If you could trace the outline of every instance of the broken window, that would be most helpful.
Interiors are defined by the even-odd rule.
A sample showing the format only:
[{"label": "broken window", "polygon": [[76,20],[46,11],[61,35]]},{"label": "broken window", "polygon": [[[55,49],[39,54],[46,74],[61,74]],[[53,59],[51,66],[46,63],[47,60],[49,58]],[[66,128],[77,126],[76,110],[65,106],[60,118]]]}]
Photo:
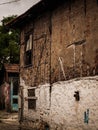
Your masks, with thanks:
[{"label": "broken window", "polygon": [[28,89],[28,109],[30,109],[35,110],[36,108],[36,103],[35,90],[33,87],[32,89]]},{"label": "broken window", "polygon": [[32,34],[29,35],[27,35],[26,38],[25,53],[25,65],[31,65],[32,63]]}]

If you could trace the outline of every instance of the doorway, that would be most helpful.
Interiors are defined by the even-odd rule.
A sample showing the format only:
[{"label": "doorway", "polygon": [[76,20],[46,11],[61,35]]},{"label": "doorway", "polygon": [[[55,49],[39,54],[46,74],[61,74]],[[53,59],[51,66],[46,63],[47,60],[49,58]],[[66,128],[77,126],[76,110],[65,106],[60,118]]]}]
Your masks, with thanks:
[{"label": "doorway", "polygon": [[19,78],[15,77],[12,77],[11,80],[11,107],[12,111],[18,111],[18,96],[19,82]]}]

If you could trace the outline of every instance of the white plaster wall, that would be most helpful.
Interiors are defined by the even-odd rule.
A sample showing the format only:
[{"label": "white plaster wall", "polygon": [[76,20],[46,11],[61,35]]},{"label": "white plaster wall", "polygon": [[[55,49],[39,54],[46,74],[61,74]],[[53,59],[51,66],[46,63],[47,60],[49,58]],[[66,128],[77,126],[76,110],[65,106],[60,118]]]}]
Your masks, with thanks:
[{"label": "white plaster wall", "polygon": [[[75,79],[67,81],[58,82],[53,84],[52,88],[51,99],[51,103],[50,100],[49,86],[48,84],[44,85],[41,85],[36,89],[37,105],[36,111],[29,110],[26,108],[27,104],[26,100],[24,103],[24,110],[25,116],[30,117],[31,117],[34,119],[44,120],[46,122],[51,126],[51,130],[97,130],[98,128],[98,76],[94,77],[89,77],[77,79]],[[89,109],[89,120],[88,124],[86,123],[84,123],[84,112],[88,110],[86,109]],[[79,91],[80,95],[80,101],[76,101],[74,96],[75,92],[74,94],[75,91]],[[26,91],[24,88],[24,95],[26,95]]]},{"label": "white plaster wall", "polygon": [[[51,125],[53,121],[56,124],[61,125],[63,129],[64,128],[73,130],[86,129],[86,128],[92,130],[97,130],[98,128],[97,121],[98,123],[98,77],[89,78],[91,77],[87,78],[83,78],[75,81],[76,80],[73,80],[62,82],[55,83],[53,86],[52,92],[51,107],[50,117],[51,119]],[[87,124],[84,123],[84,112],[88,110],[86,109],[89,109],[89,123]],[[76,101],[74,96],[74,92],[78,90],[80,93],[80,101]]]}]

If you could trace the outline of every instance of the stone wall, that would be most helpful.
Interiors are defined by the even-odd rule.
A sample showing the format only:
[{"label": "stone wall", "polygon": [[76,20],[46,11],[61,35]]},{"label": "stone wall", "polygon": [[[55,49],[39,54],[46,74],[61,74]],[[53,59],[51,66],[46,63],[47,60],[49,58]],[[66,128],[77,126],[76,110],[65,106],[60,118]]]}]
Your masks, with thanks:
[{"label": "stone wall", "polygon": [[[98,104],[98,93],[97,95],[98,89],[98,76],[94,77],[78,78],[72,80],[66,81],[61,81],[53,84],[52,87],[52,92],[50,97],[49,88],[49,84],[39,86],[36,90],[37,103],[36,110],[34,111],[28,109],[28,101],[25,101],[24,99],[24,119],[27,119],[33,121],[43,122],[47,122],[52,130],[97,130],[98,128]],[[79,91],[79,95],[80,99],[79,101],[76,101],[75,96],[75,92],[78,91]],[[27,95],[26,89],[26,85],[24,83],[24,97],[28,96]]]}]

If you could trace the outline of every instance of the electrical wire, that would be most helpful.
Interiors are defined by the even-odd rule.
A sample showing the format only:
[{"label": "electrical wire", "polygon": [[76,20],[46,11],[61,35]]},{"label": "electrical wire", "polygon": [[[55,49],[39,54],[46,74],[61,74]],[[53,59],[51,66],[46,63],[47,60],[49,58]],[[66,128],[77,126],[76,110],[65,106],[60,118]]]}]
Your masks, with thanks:
[{"label": "electrical wire", "polygon": [[0,5],[8,4],[12,4],[10,3],[21,1],[19,0],[12,0],[14,1],[3,2],[5,3],[0,3]]}]

